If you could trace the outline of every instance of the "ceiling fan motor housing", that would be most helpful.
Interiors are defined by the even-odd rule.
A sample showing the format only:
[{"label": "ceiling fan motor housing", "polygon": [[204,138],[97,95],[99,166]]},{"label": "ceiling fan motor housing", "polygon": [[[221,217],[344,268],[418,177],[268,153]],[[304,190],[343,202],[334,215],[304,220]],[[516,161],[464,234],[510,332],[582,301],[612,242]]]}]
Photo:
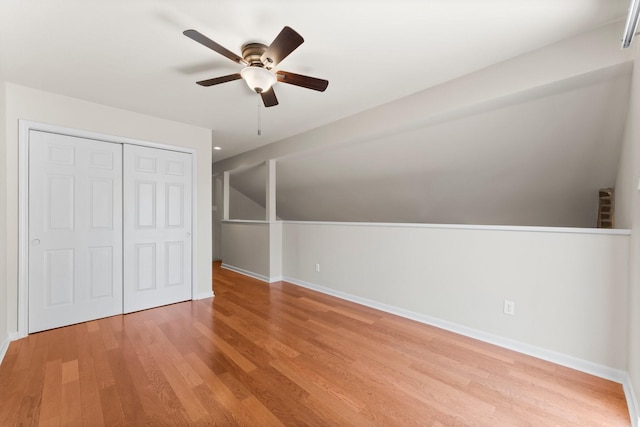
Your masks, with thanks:
[{"label": "ceiling fan motor housing", "polygon": [[261,57],[266,50],[267,46],[261,43],[247,43],[242,46],[242,56],[249,66],[253,66],[264,67]]},{"label": "ceiling fan motor housing", "polygon": [[275,76],[269,69],[269,67],[265,67],[261,58],[267,48],[267,46],[261,43],[247,43],[242,46],[242,55],[248,66],[240,72],[242,76],[252,90],[259,94],[267,90],[277,81]]}]

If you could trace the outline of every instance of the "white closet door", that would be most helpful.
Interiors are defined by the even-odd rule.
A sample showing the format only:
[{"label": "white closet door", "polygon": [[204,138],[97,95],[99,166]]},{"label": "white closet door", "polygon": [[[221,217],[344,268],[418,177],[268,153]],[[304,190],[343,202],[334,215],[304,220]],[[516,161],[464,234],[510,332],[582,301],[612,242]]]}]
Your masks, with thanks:
[{"label": "white closet door", "polygon": [[191,280],[192,174],[191,154],[131,145],[126,145],[124,152],[124,313],[131,312],[191,299]]},{"label": "white closet door", "polygon": [[29,333],[114,315],[122,312],[122,145],[30,130],[29,147]]}]

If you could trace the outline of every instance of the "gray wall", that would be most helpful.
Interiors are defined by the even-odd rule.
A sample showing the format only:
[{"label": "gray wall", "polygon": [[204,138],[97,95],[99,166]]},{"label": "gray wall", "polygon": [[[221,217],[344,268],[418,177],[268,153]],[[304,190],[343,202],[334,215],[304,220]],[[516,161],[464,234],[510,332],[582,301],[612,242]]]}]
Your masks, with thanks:
[{"label": "gray wall", "polygon": [[212,260],[215,261],[221,260],[221,245],[220,247],[221,239],[221,222],[223,218],[223,189],[221,176],[212,176],[212,189],[213,193],[212,198],[213,202],[212,211],[212,223],[213,241]]},{"label": "gray wall", "polygon": [[257,278],[266,282],[273,282],[282,280],[282,222],[250,221],[222,221],[222,238],[223,266]]},{"label": "gray wall", "polygon": [[258,221],[265,220],[266,214],[265,207],[260,205],[233,187],[233,180],[230,186],[229,209],[229,213],[230,219],[247,220],[256,220]]}]

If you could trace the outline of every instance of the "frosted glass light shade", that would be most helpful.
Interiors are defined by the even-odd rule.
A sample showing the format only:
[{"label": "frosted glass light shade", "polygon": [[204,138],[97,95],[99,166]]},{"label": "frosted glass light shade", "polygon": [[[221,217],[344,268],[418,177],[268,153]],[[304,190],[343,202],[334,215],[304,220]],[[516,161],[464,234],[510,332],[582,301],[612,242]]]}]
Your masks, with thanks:
[{"label": "frosted glass light shade", "polygon": [[261,67],[249,66],[241,70],[240,74],[250,88],[258,93],[267,91],[277,80],[275,75],[271,72]]}]

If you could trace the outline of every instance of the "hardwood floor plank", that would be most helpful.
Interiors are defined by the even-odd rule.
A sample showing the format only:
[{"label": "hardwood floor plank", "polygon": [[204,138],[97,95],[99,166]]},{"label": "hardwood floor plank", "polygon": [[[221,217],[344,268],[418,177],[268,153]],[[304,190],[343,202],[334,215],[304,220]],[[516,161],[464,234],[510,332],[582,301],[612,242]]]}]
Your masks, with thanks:
[{"label": "hardwood floor plank", "polygon": [[274,356],[280,355],[288,357],[296,357],[299,353],[279,340],[271,336],[271,334],[265,334],[265,332],[257,322],[235,315],[229,316],[218,313],[215,315],[222,320],[230,327],[243,336],[250,340],[263,350]]},{"label": "hardwood floor plank", "polygon": [[[33,341],[26,343],[27,339],[11,343],[8,349],[0,369],[0,425],[7,425],[13,419],[17,417],[21,400],[27,385],[27,380],[28,376],[25,370],[28,366],[18,364],[19,358],[19,354],[23,353],[25,347],[29,346]],[[17,375],[14,373],[20,373],[23,375]]]},{"label": "hardwood floor plank", "polygon": [[158,344],[162,349],[166,358],[168,358],[178,372],[189,387],[193,388],[202,384],[202,380],[184,359],[182,355],[174,345],[172,341],[166,337],[164,333],[156,323],[151,321],[146,321],[145,325],[147,328],[155,338]]},{"label": "hardwood floor plank", "polygon": [[245,377],[241,377],[235,373],[235,369],[232,367],[230,370],[218,375],[220,379],[239,401],[244,401],[252,396],[252,392],[243,384],[242,379]]},{"label": "hardwood floor plank", "polygon": [[64,375],[64,364],[63,367],[63,378],[61,394],[61,400],[63,403],[61,409],[61,425],[82,425],[82,409],[80,385],[79,380],[77,379],[73,381],[65,382]]},{"label": "hardwood floor plank", "polygon": [[213,343],[215,347],[221,351],[232,361],[245,372],[250,372],[256,369],[256,366],[232,346],[201,323],[196,321],[193,326],[207,339]]},{"label": "hardwood floor plank", "polygon": [[[62,364],[61,359],[48,360],[45,366],[45,374],[42,393],[42,404],[38,424],[42,426],[49,426],[60,425],[61,419],[61,414],[60,409],[62,406]],[[57,345],[56,350],[60,347]]]},{"label": "hardwood floor plank", "polygon": [[151,418],[160,422],[165,422],[169,425],[189,425],[189,418],[170,384],[159,367],[149,349],[142,337],[143,333],[148,333],[141,316],[136,324],[131,324],[127,331],[131,341],[130,345],[135,354],[129,358],[138,361],[129,363],[129,370],[136,373],[135,383],[141,391],[141,401],[147,414],[151,414]]},{"label": "hardwood floor plank", "polygon": [[33,354],[29,368],[11,374],[26,377],[26,387],[21,395],[21,399],[17,417],[16,425],[38,425],[41,409],[44,383],[48,351],[47,351],[51,335],[41,333],[32,335],[24,339],[35,341]]},{"label": "hardwood floor plank", "polygon": [[192,353],[186,356],[186,358],[192,366],[204,380],[204,384],[209,388],[221,407],[226,409],[237,424],[243,426],[250,426],[259,425],[257,419],[253,417],[251,413],[246,411],[241,402],[214,372],[210,370],[202,360],[196,354]]},{"label": "hardwood floor plank", "polygon": [[104,419],[94,364],[94,360],[91,351],[91,343],[89,339],[89,330],[98,331],[88,326],[76,336],[76,344],[78,348],[78,379],[80,386],[80,396],[82,419],[82,425],[87,426],[100,426],[104,425]]},{"label": "hardwood floor plank", "polygon": [[279,427],[285,425],[254,396],[250,396],[242,401],[242,405],[256,420],[256,425],[268,427]]},{"label": "hardwood floor plank", "polygon": [[103,410],[104,424],[107,426],[120,426],[126,424],[126,418],[122,407],[121,400],[115,385],[110,385],[99,390],[101,403]]},{"label": "hardwood floor plank", "polygon": [[105,350],[112,350],[118,348],[118,343],[113,333],[113,331],[109,322],[109,318],[101,319],[98,321],[101,326],[98,332],[102,340]]},{"label": "hardwood floor plank", "polygon": [[269,284],[214,266],[214,271],[215,298],[187,302],[38,333],[11,344],[0,368],[0,425],[171,426],[435,426],[630,426],[630,422],[622,385],[515,352],[283,282]]},{"label": "hardwood floor plank", "polygon": [[271,362],[272,366],[292,381],[301,386],[309,395],[306,402],[313,401],[315,407],[322,406],[333,412],[333,416],[327,419],[338,418],[342,419],[341,425],[368,426],[373,426],[374,424],[358,414],[364,405],[359,406],[355,404],[345,395],[333,389],[330,385],[323,381],[317,376],[305,371],[297,366],[292,361],[282,360],[275,360]]},{"label": "hardwood floor plank", "polygon": [[293,425],[302,423],[302,421],[308,425],[322,425],[323,421],[319,414],[314,411],[310,408],[300,404],[308,395],[301,387],[273,368],[269,367],[260,367],[248,374],[240,374],[239,377],[242,383],[251,393],[258,400],[285,425]]},{"label": "hardwood floor plank", "polygon": [[99,390],[101,390],[115,385],[114,375],[112,371],[106,354],[107,350],[105,347],[101,330],[90,333],[88,336],[91,347],[90,353],[92,358],[95,377]]},{"label": "hardwood floor plank", "polygon": [[[495,411],[495,407],[489,403],[468,394],[462,389],[444,382],[426,376],[408,376],[396,369],[380,363],[369,358],[363,358],[353,363],[352,367],[356,370],[363,373],[372,373],[376,376],[380,388],[388,394],[395,395],[407,396],[438,412],[439,416],[454,419],[462,418],[468,421],[475,419],[487,419]],[[460,414],[458,408],[467,408],[464,414]]]},{"label": "hardwood floor plank", "polygon": [[195,424],[210,425],[235,426],[239,425],[235,420],[219,403],[213,392],[203,383],[200,384],[192,389],[192,390],[198,400],[207,411],[208,417],[203,418],[200,422]]},{"label": "hardwood floor plank", "polygon": [[62,384],[66,384],[72,382],[78,381],[79,379],[78,361],[79,360],[75,359],[70,361],[62,363]]},{"label": "hardwood floor plank", "polygon": [[118,350],[111,350],[107,351],[107,356],[113,372],[119,373],[114,376],[114,386],[119,398],[121,409],[125,419],[130,421],[135,424],[140,425],[145,423],[147,419],[141,397],[142,397],[144,388],[144,382],[140,383],[139,367],[134,358],[131,357],[125,346],[119,346]]},{"label": "hardwood floor plank", "polygon": [[162,373],[167,380],[178,399],[188,415],[190,420],[195,422],[207,418],[207,411],[198,400],[189,384],[185,380],[173,363],[166,358],[162,348],[159,344],[155,343],[149,346],[149,351],[159,367]]}]

